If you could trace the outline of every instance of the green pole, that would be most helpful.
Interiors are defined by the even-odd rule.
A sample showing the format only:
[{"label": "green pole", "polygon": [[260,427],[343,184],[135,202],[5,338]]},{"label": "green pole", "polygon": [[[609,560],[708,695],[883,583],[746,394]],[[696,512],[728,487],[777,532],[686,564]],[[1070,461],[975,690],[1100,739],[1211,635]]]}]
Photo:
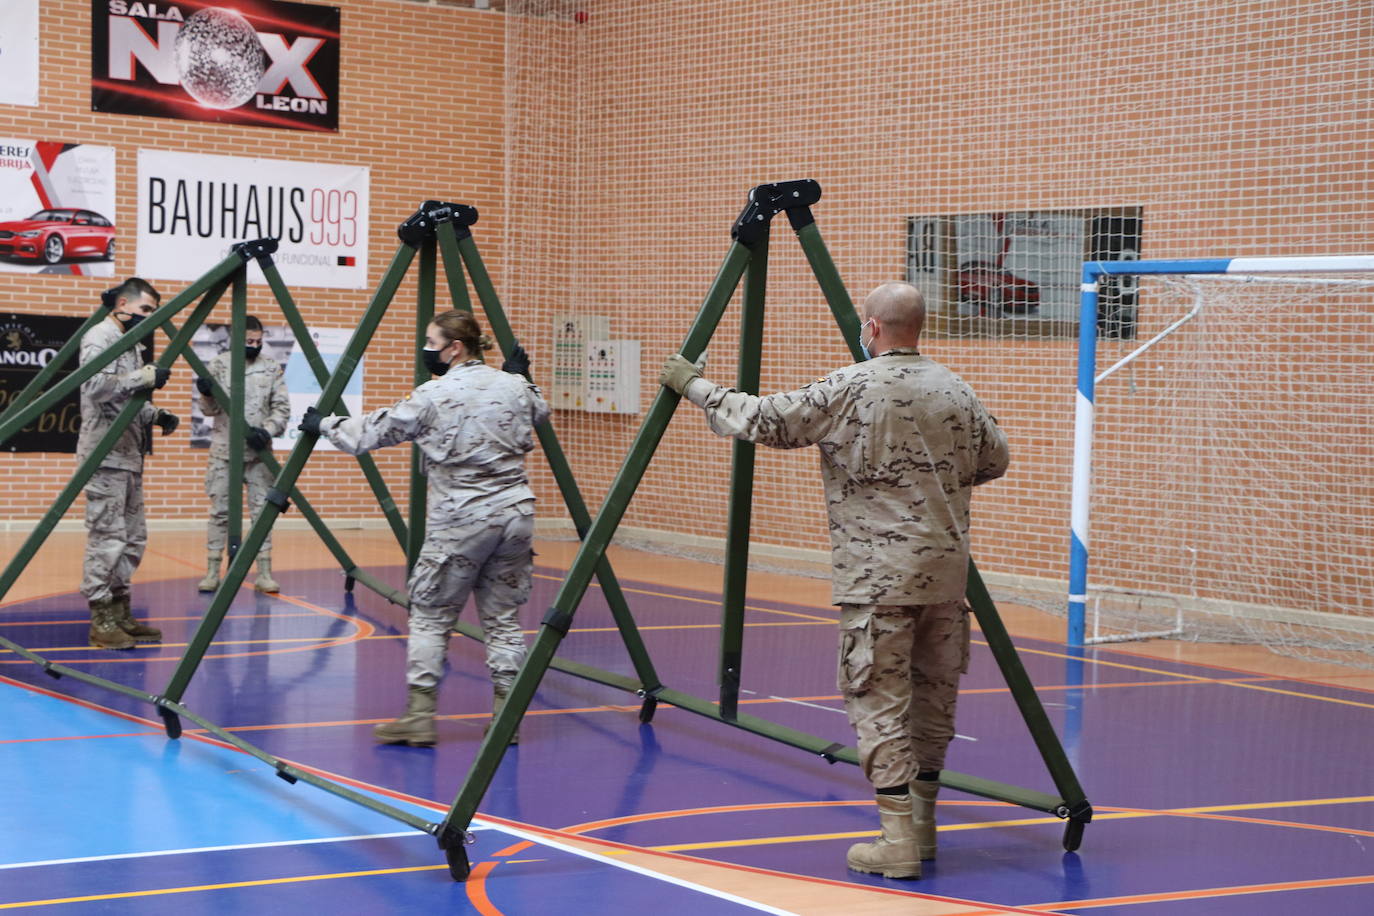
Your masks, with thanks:
[{"label": "green pole", "polygon": [[228,499],[227,544],[228,560],[232,562],[241,544],[243,524],[243,481],[244,465],[243,446],[246,440],[245,402],[246,398],[245,372],[246,358],[245,352],[247,292],[246,267],[245,262],[233,276],[229,350],[230,358],[230,399],[224,419],[228,420]]},{"label": "green pole", "polygon": [[45,410],[57,403],[120,356],[124,352],[138,346],[162,324],[177,313],[188,304],[201,296],[221,281],[227,279],[241,262],[237,255],[231,255],[163,306],[161,306],[136,327],[125,333],[116,346],[110,348],[57,383],[49,390],[18,409],[6,412],[0,420],[0,444],[4,443]]},{"label": "green pole", "polygon": [[851,299],[815,223],[811,221],[797,229],[796,233],[810,266],[855,361],[862,361],[864,357],[859,346],[860,322]]},{"label": "green pole", "polygon": [[[96,471],[150,396],[151,392],[143,391],[133,395],[117,415],[111,427],[97,443],[92,453],[81,463],[73,477],[29,535],[0,575],[0,600],[5,595]],[[186,349],[193,334],[213,308],[223,289],[222,285],[208,293],[193,312],[188,322],[156,362],[159,368],[169,368],[181,352]],[[127,350],[127,347],[113,346],[105,352]]]},{"label": "green pole", "polygon": [[[434,314],[436,281],[436,243],[432,235],[422,243],[419,252],[419,275],[417,281],[417,302],[416,311],[413,383],[417,387],[431,379],[422,357],[422,351],[426,344],[426,330]],[[409,512],[409,538],[406,552],[407,562],[407,580],[419,557],[426,531],[427,481],[424,470],[424,457],[418,445],[412,443],[410,449]]]},{"label": "green pole", "polygon": [[107,318],[111,313],[101,305],[68,340],[58,352],[30,381],[21,391],[17,393],[0,415],[0,421],[11,411],[29,403],[61,369],[69,360],[78,355],[81,340],[89,330]]},{"label": "green pole", "polygon": [[[300,349],[318,383],[322,386],[328,381],[330,373],[292,297],[271,257],[267,255],[256,258],[271,288],[294,335],[296,344]],[[395,536],[399,547],[405,552],[408,542],[406,525],[372,456],[365,454],[357,457],[357,461]],[[348,409],[341,400],[335,409],[336,415],[349,416]]]},{"label": "green pole", "polygon": [[[170,679],[164,695],[174,701],[179,701],[223,620],[235,593],[248,574],[248,569],[276,519],[287,505],[285,494],[293,488],[313,449],[317,437],[304,433],[298,440],[269,493],[268,501],[255,519],[239,554],[230,564],[222,582]],[[337,368],[324,387],[316,406],[320,413],[327,416],[334,410],[414,256],[414,249],[402,244],[377,290],[373,299],[339,361]],[[169,736],[176,737],[180,732],[180,725],[169,716],[165,716]]]},{"label": "green pole", "polygon": [[[518,343],[474,240],[469,233],[459,239],[451,222],[438,225],[438,236],[446,271],[456,270],[460,287],[464,265],[468,270],[490,325],[503,353],[510,353]],[[661,684],[627,601],[609,560],[603,557],[597,564],[596,575],[642,687],[647,692],[657,689]],[[579,538],[584,538],[593,521],[551,421],[535,427],[536,434]],[[642,717],[650,716],[654,701],[651,697],[646,699]]]},{"label": "green pole", "polygon": [[[718,677],[720,713],[727,720],[737,717],[741,674],[744,623],[756,447],[754,443],[736,439],[732,441],[732,470],[729,488],[730,500],[728,514],[722,601]],[[739,390],[751,394],[759,394],[769,238],[766,231],[749,245],[752,256],[745,276],[736,382]]]},{"label": "green pole", "polygon": [[[451,221],[444,221],[436,227],[438,245],[442,258],[446,280],[448,286],[453,308],[469,312],[473,311],[471,301],[464,278],[463,258],[459,250],[458,235]],[[470,232],[465,228],[464,238],[470,240]],[[504,353],[506,345],[497,337]],[[489,313],[488,318],[490,323],[493,319]],[[485,267],[481,269],[485,277]],[[487,282],[490,287],[490,281],[488,277]]]},{"label": "green pole", "polygon": [[[504,708],[491,724],[439,833],[440,841],[446,852],[452,874],[460,880],[466,878],[468,867],[461,840],[538,685],[551,663],[558,643],[569,630],[575,611],[618,526],[681,397],[677,393],[662,387],[650,407],[630,451],[578,551],[509,694]],[[736,241],[731,247],[681,349],[683,357],[694,361],[706,347],[750,259],[749,249]],[[474,286],[481,289],[474,273]]]}]

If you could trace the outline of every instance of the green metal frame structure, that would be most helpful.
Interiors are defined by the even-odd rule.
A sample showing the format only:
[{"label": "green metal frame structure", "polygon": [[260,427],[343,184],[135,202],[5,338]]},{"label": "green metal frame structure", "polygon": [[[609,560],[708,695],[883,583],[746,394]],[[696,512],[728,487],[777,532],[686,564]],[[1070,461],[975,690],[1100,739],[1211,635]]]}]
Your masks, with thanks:
[{"label": "green metal frame structure", "polygon": [[[471,281],[502,351],[509,353],[518,342],[469,231],[479,216],[473,207],[428,201],[398,229],[402,244],[331,375],[271,257],[278,245],[271,238],[237,244],[234,253],[124,336],[119,343],[47,391],[42,390],[79,348],[81,335],[107,316],[113,301],[107,301],[0,416],[0,444],[119,355],[161,327],[173,340],[156,364],[167,369],[181,356],[196,374],[211,380],[212,394],[230,416],[231,434],[241,441],[246,427],[242,413],[243,389],[247,263],[256,260],[323,390],[316,406],[322,414],[345,413],[340,398],[417,252],[420,256],[416,316],[417,384],[429,378],[418,353],[435,306],[438,256],[442,253],[448,293],[455,308],[472,311],[464,273]],[[358,567],[295,485],[318,438],[302,434],[283,466],[267,448],[257,454],[275,476],[266,504],[243,537],[241,497],[230,505],[230,566],[161,695],[155,695],[51,661],[0,635],[1,646],[40,666],[53,678],[67,677],[151,704],[161,717],[169,738],[180,738],[183,718],[269,765],[287,782],[303,781],[437,837],[442,824],[430,822],[275,757],[196,714],[180,702],[266,536],[281,513],[294,503],[340,564],[348,592],[359,582],[395,605],[409,606],[408,596]],[[0,575],[0,599],[8,591],[150,395],[141,393],[133,398]],[[422,543],[425,524],[425,488],[417,473],[412,473],[408,526],[368,455],[359,463],[411,567]],[[231,378],[226,392],[188,344],[227,290],[232,289]],[[603,559],[594,569],[643,684],[660,685],[610,563]],[[585,533],[592,520],[552,426],[546,423],[535,429],[575,527]],[[231,459],[231,493],[241,490],[242,455]],[[188,322],[178,329],[172,318],[198,298]],[[481,628],[463,621],[456,630],[480,642]],[[575,663],[557,660],[561,669],[591,677]]]},{"label": "green metal frame structure", "polygon": [[[754,444],[734,441],[720,639],[719,698],[714,702],[668,688],[642,675],[653,667],[638,640],[625,639],[640,680],[557,659],[555,651],[567,634],[593,574],[605,561],[605,554],[679,402],[679,394],[663,387],[655,398],[597,516],[586,531],[578,524],[582,543],[514,683],[502,712],[493,722],[437,835],[455,881],[465,880],[471,869],[466,853],[467,829],[540,682],[550,667],[638,694],[642,699],[639,721],[650,722],[659,701],[818,755],[830,762],[859,763],[854,749],[738,712],[754,452]],[[810,207],[821,198],[819,184],[806,180],[757,186],[732,229],[733,242],[679,352],[690,361],[703,353],[742,278],[744,282],[738,381],[742,389],[757,394],[771,219],[785,211],[853,357],[861,360],[858,317],[815,224]],[[1093,812],[975,566],[970,562],[967,598],[1059,794],[1053,795],[944,769],[939,781],[950,788],[1051,813],[1066,820],[1063,846],[1076,850]]]}]

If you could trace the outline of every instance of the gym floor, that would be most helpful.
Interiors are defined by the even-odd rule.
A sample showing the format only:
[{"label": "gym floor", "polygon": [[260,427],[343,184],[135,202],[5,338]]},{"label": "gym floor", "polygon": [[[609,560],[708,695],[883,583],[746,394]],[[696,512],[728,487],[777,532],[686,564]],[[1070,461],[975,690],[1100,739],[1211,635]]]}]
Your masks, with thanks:
[{"label": "gym floor", "polygon": [[[255,759],[192,730],[171,742],[149,705],[45,672],[10,653],[0,653],[0,909],[38,908],[75,913],[404,912],[423,909],[488,914],[680,913],[975,914],[1013,913],[1366,915],[1374,911],[1374,678],[1368,672],[1282,658],[1257,648],[1156,642],[1090,650],[1081,661],[1063,652],[1062,620],[1007,604],[1001,611],[1096,812],[1077,853],[1064,853],[1060,820],[945,789],[939,802],[940,853],[919,882],[848,873],[844,850],[877,831],[871,791],[858,771],[664,705],[642,726],[637,697],[551,670],[480,808],[467,883],[453,883],[432,837],[303,783],[288,785]],[[192,710],[276,755],[439,821],[461,785],[490,713],[490,694],[478,644],[455,636],[441,696],[438,748],[377,747],[369,730],[403,708],[404,612],[362,588],[346,597],[339,572],[310,532],[279,531],[274,556],[280,596],[241,591],[183,700]],[[53,660],[159,694],[211,596],[198,594],[200,532],[156,531],[135,582],[134,611],[166,632],[164,644],[119,653],[87,648],[85,605],[77,592],[83,533],[57,533],[0,605],[0,634]],[[741,700],[750,713],[839,742],[853,742],[834,687],[835,618],[826,581],[760,572],[751,577]],[[660,676],[671,688],[715,697],[719,566],[616,548],[610,553]],[[986,647],[976,641],[949,766],[964,773],[1052,792],[1052,786]],[[629,661],[597,588],[591,589],[560,655],[629,674]],[[569,542],[540,542],[535,592],[522,618],[533,633],[577,547]],[[356,561],[387,581],[403,584],[401,554],[384,531],[337,532]],[[14,555],[21,535],[0,533],[0,558]]]}]

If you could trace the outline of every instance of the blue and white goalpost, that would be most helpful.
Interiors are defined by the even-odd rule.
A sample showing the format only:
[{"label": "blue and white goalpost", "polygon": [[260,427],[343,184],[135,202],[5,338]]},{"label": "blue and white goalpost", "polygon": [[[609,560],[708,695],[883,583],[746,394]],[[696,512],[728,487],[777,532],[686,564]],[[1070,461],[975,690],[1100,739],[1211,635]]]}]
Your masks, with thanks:
[{"label": "blue and white goalpost", "polygon": [[[1331,257],[1280,257],[1120,261],[1095,261],[1083,263],[1082,274],[1073,459],[1071,519],[1071,546],[1068,603],[1068,645],[1081,647],[1088,643],[1113,641],[1121,637],[1087,637],[1085,624],[1088,610],[1089,531],[1096,385],[1143,355],[1192,320],[1202,306],[1198,304],[1102,372],[1097,372],[1099,287],[1104,278],[1156,275],[1252,275],[1257,278],[1289,276],[1318,277],[1323,274],[1368,274],[1374,271],[1374,256],[1335,256]],[[1132,634],[1129,638],[1170,635],[1177,631]]]}]

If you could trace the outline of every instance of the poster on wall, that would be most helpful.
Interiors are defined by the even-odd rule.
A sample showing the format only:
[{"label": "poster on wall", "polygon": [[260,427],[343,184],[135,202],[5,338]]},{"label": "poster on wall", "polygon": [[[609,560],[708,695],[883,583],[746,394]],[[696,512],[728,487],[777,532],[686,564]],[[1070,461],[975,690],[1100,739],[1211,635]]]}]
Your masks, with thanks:
[{"label": "poster on wall", "polygon": [[0,104],[37,106],[39,78],[39,0],[0,0]]},{"label": "poster on wall", "polygon": [[340,8],[278,0],[183,0],[179,2],[137,2],[133,0],[92,0],[91,50],[92,56],[91,106],[94,111],[300,130],[337,131],[340,51]]},{"label": "poster on wall", "polygon": [[[318,402],[321,389],[290,328],[285,325],[275,326],[264,323],[264,347],[258,359],[273,359],[282,367],[291,407],[291,413],[284,433],[273,440],[273,449],[280,451],[291,449],[300,435],[297,429],[307,408]],[[229,348],[230,328],[228,324],[206,323],[197,330],[192,341],[193,351],[206,362]],[[311,336],[326,366],[332,373],[351,336],[352,329],[334,328],[311,328]],[[190,444],[192,448],[209,449],[214,423],[225,422],[224,418],[206,417],[200,409],[198,397],[193,396],[189,414],[191,419]],[[363,360],[359,359],[357,368],[345,389],[341,400],[351,415],[362,413]],[[315,445],[315,451],[335,450],[334,446],[322,436]]]},{"label": "poster on wall", "polygon": [[[6,409],[39,371],[48,365],[60,349],[83,324],[83,318],[49,315],[0,313],[0,411]],[[75,453],[80,424],[79,388],[45,410],[33,421],[4,443],[4,449],[11,452],[42,452]],[[67,365],[59,371],[52,383],[62,380],[76,368],[77,359],[74,355]]]},{"label": "poster on wall", "polygon": [[112,277],[116,246],[114,148],[0,137],[0,271]]},{"label": "poster on wall", "polygon": [[[235,242],[274,237],[281,241],[273,260],[288,286],[364,288],[367,283],[369,172],[365,167],[143,150],[138,150],[137,273],[142,276],[176,280],[195,280],[224,259]],[[265,283],[255,260],[249,267],[249,282]]]}]

